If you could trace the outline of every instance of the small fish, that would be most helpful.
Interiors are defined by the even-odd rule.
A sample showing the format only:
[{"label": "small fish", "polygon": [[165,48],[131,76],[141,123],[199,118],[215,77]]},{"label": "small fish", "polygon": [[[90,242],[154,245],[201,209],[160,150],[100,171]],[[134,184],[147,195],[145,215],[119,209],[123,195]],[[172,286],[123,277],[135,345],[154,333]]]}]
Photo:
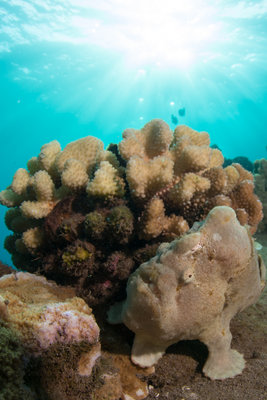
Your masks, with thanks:
[{"label": "small fish", "polygon": [[176,125],[178,124],[178,119],[173,113],[171,116],[172,123]]},{"label": "small fish", "polygon": [[185,107],[182,108],[181,107],[178,111],[179,116],[183,116],[181,117],[185,116],[185,110],[186,112]]},{"label": "small fish", "polygon": [[212,144],[210,147],[214,149],[217,149],[221,151],[221,150],[217,144]]}]

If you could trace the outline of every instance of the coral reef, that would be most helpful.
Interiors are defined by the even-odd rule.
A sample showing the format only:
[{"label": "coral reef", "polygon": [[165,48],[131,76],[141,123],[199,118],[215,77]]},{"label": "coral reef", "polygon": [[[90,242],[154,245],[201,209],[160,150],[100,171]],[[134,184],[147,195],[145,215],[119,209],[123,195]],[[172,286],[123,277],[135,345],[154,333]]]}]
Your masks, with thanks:
[{"label": "coral reef", "polygon": [[[143,263],[151,264],[156,253],[161,255],[173,246],[173,240],[185,235],[189,229],[197,230],[193,224],[198,221],[198,228],[212,209],[219,205],[232,207],[240,223],[254,233],[262,217],[262,204],[254,193],[253,175],[237,163],[224,167],[222,152],[209,146],[209,133],[196,131],[186,126],[177,126],[173,132],[164,121],[155,118],[140,129],[125,129],[121,143],[110,144],[106,150],[100,139],[89,136],[68,144],[63,150],[56,140],[43,145],[38,156],[30,159],[26,168],[21,168],[16,172],[10,185],[0,193],[0,203],[8,208],[5,217],[5,224],[12,233],[5,239],[5,247],[11,255],[13,263],[18,270],[0,278],[0,316],[3,322],[0,329],[6,329],[20,347],[17,360],[22,356],[25,364],[17,370],[18,380],[14,390],[25,390],[25,400],[32,395],[30,388],[39,400],[55,400],[90,399],[94,400],[143,399],[149,394],[149,380],[144,377],[154,371],[153,367],[145,369],[130,363],[131,332],[125,328],[108,325],[104,314],[110,302],[123,300],[126,295],[126,284],[130,275]],[[191,286],[191,273],[188,269],[183,276],[185,286]],[[0,266],[0,276],[13,272],[5,266]],[[212,250],[206,264],[216,262]],[[209,279],[218,273],[221,283],[224,278],[216,268]],[[85,302],[94,309],[97,325],[91,310]],[[101,353],[99,339],[99,327],[101,327]],[[223,255],[219,262],[224,265]],[[19,398],[24,399],[22,391]]]},{"label": "coral reef", "polygon": [[83,138],[69,144],[62,151],[58,142],[54,141],[43,146],[38,156],[28,161],[27,169],[21,168],[15,174],[11,185],[0,193],[0,202],[9,208],[5,218],[6,225],[13,233],[6,238],[5,247],[11,254],[14,265],[19,269],[42,274],[58,283],[75,287],[77,295],[82,297],[92,306],[122,299],[125,295],[126,278],[140,265],[151,257],[151,252],[163,241],[170,241],[186,233],[195,221],[202,221],[211,209],[218,205],[230,206],[235,210],[240,223],[248,225],[253,234],[262,218],[262,206],[254,192],[253,175],[237,163],[223,168],[223,156],[220,151],[209,146],[210,141],[208,133],[195,131],[184,125],[177,126],[173,132],[163,120],[155,119],[146,124],[141,130],[127,129],[123,132],[123,139],[118,145],[112,144],[105,150],[101,141],[91,136]]},{"label": "coral reef", "polygon": [[109,322],[114,323],[123,323],[135,333],[131,359],[135,363],[143,367],[150,367],[159,360],[168,346],[181,340],[193,340],[198,339],[206,344],[210,353],[202,371],[211,379],[224,379],[241,373],[245,364],[243,356],[230,348],[232,338],[229,327],[232,317],[239,311],[256,302],[265,285],[265,265],[255,249],[253,240],[246,227],[242,227],[238,221],[235,212],[230,207],[218,206],[209,213],[206,220],[181,238],[169,243],[162,243],[159,248],[155,257],[143,264],[130,276],[127,286],[127,299],[122,303],[118,303],[109,310]]},{"label": "coral reef", "polygon": [[259,227],[259,231],[267,231],[267,160],[265,159],[259,159],[261,160],[256,160],[254,164],[254,175],[255,189],[255,193],[257,194],[261,201],[263,206],[263,215],[264,215],[263,219],[260,223]]}]

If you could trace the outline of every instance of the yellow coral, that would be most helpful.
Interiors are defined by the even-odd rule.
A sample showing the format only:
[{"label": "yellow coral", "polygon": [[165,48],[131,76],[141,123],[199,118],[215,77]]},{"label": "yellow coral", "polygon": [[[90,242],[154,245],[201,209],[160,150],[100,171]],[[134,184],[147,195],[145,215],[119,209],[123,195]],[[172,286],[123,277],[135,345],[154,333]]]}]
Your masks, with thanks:
[{"label": "yellow coral", "polygon": [[185,220],[183,216],[172,214],[170,217],[166,217],[165,220],[164,231],[171,234],[170,237],[174,238],[175,236],[178,237],[182,235],[188,231],[189,230],[189,226],[187,221]]},{"label": "yellow coral", "polygon": [[95,173],[94,177],[88,184],[86,190],[89,196],[90,195],[103,197],[106,196],[123,196],[124,192],[124,185],[123,180],[119,177],[118,172],[108,161],[101,161],[99,168]]},{"label": "yellow coral", "polygon": [[70,159],[65,162],[64,168],[61,175],[61,180],[62,184],[71,189],[74,190],[80,189],[87,186],[88,180],[88,176],[85,165],[84,163],[75,159]]},{"label": "yellow coral", "polygon": [[89,174],[92,168],[99,159],[100,156],[103,151],[103,142],[99,139],[91,136],[87,136],[87,137],[77,140],[68,144],[61,153],[59,153],[56,159],[56,166],[60,174],[63,171],[65,163],[68,159],[75,159],[84,163],[86,169]]},{"label": "yellow coral", "polygon": [[211,149],[209,146],[210,140],[207,132],[198,132],[184,125],[177,126],[174,132],[174,138],[170,148],[170,153],[174,163],[174,175],[180,175],[186,172],[197,172],[209,168],[221,166],[223,163],[223,154],[217,149]]},{"label": "yellow coral", "polygon": [[40,153],[38,157],[38,160],[40,164],[40,166],[48,172],[51,173],[51,170],[53,173],[55,160],[57,155],[60,153],[61,149],[59,142],[56,140],[55,140],[43,145],[41,148]]},{"label": "yellow coral", "polygon": [[166,153],[172,140],[172,133],[168,125],[165,121],[158,119],[154,119],[149,122],[141,129],[141,133],[144,139],[145,152],[146,152],[148,158],[150,159]]},{"label": "yellow coral", "polygon": [[107,161],[115,168],[121,173],[122,171],[122,167],[120,167],[120,164],[115,154],[112,152],[108,150],[106,150],[101,153],[99,158],[99,162],[103,161]]},{"label": "yellow coral", "polygon": [[[210,147],[202,146],[201,147],[194,145],[190,145],[186,147],[185,147],[179,159],[179,167],[180,173],[189,172],[197,172],[208,167],[210,159],[211,151]],[[178,166],[178,162],[176,162],[176,171]]]},{"label": "yellow coral", "polygon": [[23,243],[29,251],[30,252],[34,252],[37,248],[41,247],[44,241],[44,233],[43,229],[39,227],[34,227],[36,228],[31,228],[25,231],[22,235],[22,239]]},{"label": "yellow coral", "polygon": [[168,216],[165,215],[165,209],[163,200],[157,197],[151,199],[141,219],[140,223],[139,238],[141,239],[150,240],[162,234],[165,236],[172,237],[179,236],[189,230],[189,226],[185,219],[181,216],[174,215]]},{"label": "yellow coral", "polygon": [[139,233],[139,238],[143,238],[147,240],[158,236],[162,233],[164,225],[165,219],[165,209],[163,200],[159,198],[153,198],[150,202],[146,210],[141,223],[142,229]]},{"label": "yellow coral", "polygon": [[239,174],[239,182],[246,180],[254,181],[253,180],[253,174],[244,168],[238,163],[233,163],[232,166],[236,168]]},{"label": "yellow coral", "polygon": [[236,185],[239,181],[240,175],[238,171],[233,165],[230,165],[225,168],[224,167],[225,174],[226,172],[227,181],[226,186],[224,192],[227,193],[231,191]]},{"label": "yellow coral", "polygon": [[209,134],[206,132],[200,132],[196,131],[189,127],[185,125],[179,125],[175,128],[173,136],[173,145],[178,144],[179,144],[180,140],[186,138],[190,144],[198,146],[209,146],[210,142]]},{"label": "yellow coral", "polygon": [[209,169],[208,169],[201,175],[204,177],[209,179],[210,183],[210,187],[209,194],[208,192],[209,197],[214,196],[221,193],[225,193],[228,192],[228,188],[231,189],[230,188],[230,181],[228,187],[227,186],[228,181],[227,180],[227,175],[225,171],[222,167],[214,167]]},{"label": "yellow coral", "polygon": [[[234,209],[241,209],[245,210],[248,215],[247,220],[250,227],[250,231],[253,235],[256,232],[257,226],[259,222],[263,217],[262,209],[262,205],[260,201],[256,195],[255,197],[254,190],[254,186],[253,181],[249,180],[250,179],[245,179],[238,185],[230,195],[232,201],[232,205]],[[242,219],[240,222],[241,224],[244,219],[242,213]]]},{"label": "yellow coral", "polygon": [[230,198],[229,197],[222,194],[218,194],[220,195],[217,195],[208,200],[207,205],[207,207],[205,211],[206,213],[213,208],[217,206],[225,206],[232,207],[232,202]]},{"label": "yellow coral", "polygon": [[52,210],[56,203],[51,201],[24,201],[21,206],[20,208],[24,216],[28,217],[29,218],[40,219],[46,217]]},{"label": "yellow coral", "polygon": [[137,156],[133,156],[130,160],[127,165],[126,171],[126,175],[129,186],[133,196],[135,197],[142,198],[151,197],[163,188],[172,181],[173,175],[173,162],[170,158],[163,156],[159,156],[147,161]]},{"label": "yellow coral", "polygon": [[30,180],[30,178],[29,174],[27,170],[23,168],[19,168],[14,175],[12,182],[11,187],[14,192],[19,195],[22,195],[26,190]]},{"label": "yellow coral", "polygon": [[122,137],[123,135],[123,139],[119,144],[119,150],[121,155],[125,160],[129,160],[132,157],[137,155],[144,158],[145,154],[144,147],[143,143],[139,138],[140,135],[138,135],[139,131],[135,129],[128,128],[123,132]]},{"label": "yellow coral", "polygon": [[27,163],[27,167],[31,175],[33,175],[38,171],[42,169],[42,167],[38,158],[36,157],[32,157]]},{"label": "yellow coral", "polygon": [[211,168],[222,166],[224,161],[224,158],[221,151],[217,149],[211,149],[210,159],[209,162],[208,167]]},{"label": "yellow coral", "polygon": [[47,172],[43,170],[44,171],[39,171],[35,173],[34,177],[33,186],[35,191],[36,197],[38,201],[51,201],[53,197],[55,188],[52,180],[50,176]]},{"label": "yellow coral", "polygon": [[190,201],[195,194],[207,191],[210,187],[210,180],[202,176],[192,173],[186,173],[182,178],[179,183],[174,186],[168,193],[168,198],[173,205],[180,206]]},{"label": "yellow coral", "polygon": [[241,225],[247,225],[249,221],[249,216],[245,209],[239,208],[238,208],[235,210],[237,218],[239,221]]},{"label": "yellow coral", "polygon": [[[42,146],[38,157],[34,157],[28,161],[28,170],[20,168],[14,176],[12,185],[0,193],[0,203],[13,209],[6,216],[7,226],[20,238],[24,231],[44,224],[43,220],[52,210],[59,201],[80,190],[86,189],[88,195],[106,199],[111,196],[123,197],[127,187],[127,195],[124,199],[135,203],[137,216],[141,218],[146,238],[154,238],[160,235],[184,233],[194,221],[203,219],[214,205],[227,205],[234,208],[242,221],[248,221],[254,231],[262,217],[261,203],[253,192],[253,175],[236,163],[223,169],[223,157],[221,151],[209,147],[210,139],[207,132],[198,132],[184,125],[178,125],[173,133],[163,120],[154,119],[140,129],[126,129],[123,133],[123,140],[117,145],[112,145],[104,151],[102,140],[89,136],[69,143],[62,152],[58,141],[53,141]],[[264,179],[257,178],[257,185],[263,188]],[[163,208],[160,213],[156,208],[161,204]],[[156,226],[157,217],[160,226]],[[240,210],[245,210],[247,216]],[[15,247],[14,242],[10,247]],[[158,198],[157,203],[154,198]]]},{"label": "yellow coral", "polygon": [[129,160],[133,156],[137,155],[145,159],[151,159],[158,156],[166,153],[172,140],[172,133],[168,125],[162,120],[158,119],[154,119],[147,123],[142,129],[138,130],[132,129],[128,129],[123,132],[123,139],[119,145],[119,149],[120,153],[125,160]]},{"label": "yellow coral", "polygon": [[11,188],[8,188],[0,192],[0,203],[5,206],[8,207],[14,207],[20,205],[24,199],[24,197],[23,195],[19,195],[12,190]]}]

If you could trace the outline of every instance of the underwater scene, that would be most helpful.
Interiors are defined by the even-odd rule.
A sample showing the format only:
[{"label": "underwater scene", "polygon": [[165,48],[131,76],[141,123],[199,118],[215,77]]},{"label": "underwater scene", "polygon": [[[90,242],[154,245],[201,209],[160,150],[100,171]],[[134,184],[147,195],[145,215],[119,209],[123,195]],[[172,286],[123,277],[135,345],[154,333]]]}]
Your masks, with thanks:
[{"label": "underwater scene", "polygon": [[267,400],[267,293],[265,288],[267,252],[267,1],[201,0],[97,0],[0,0],[0,161],[1,165],[0,184],[0,400]]}]

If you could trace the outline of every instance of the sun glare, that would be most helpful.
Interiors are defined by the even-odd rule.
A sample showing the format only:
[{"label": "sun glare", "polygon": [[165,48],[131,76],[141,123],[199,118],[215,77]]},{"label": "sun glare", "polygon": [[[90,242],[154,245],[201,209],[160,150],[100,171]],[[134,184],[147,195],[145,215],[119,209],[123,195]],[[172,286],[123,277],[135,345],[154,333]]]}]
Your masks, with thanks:
[{"label": "sun glare", "polygon": [[191,65],[205,55],[209,54],[209,46],[217,41],[221,33],[221,25],[216,17],[217,10],[206,0],[190,0],[186,2],[179,0],[137,0],[127,0],[123,1],[113,0],[102,3],[101,12],[95,17],[90,16],[92,8],[91,1],[84,9],[85,13],[81,15],[73,15],[71,19],[71,25],[78,39],[84,43],[93,43],[99,46],[118,51],[125,55],[127,62],[132,65],[156,65],[161,67],[170,66],[185,68]]},{"label": "sun glare", "polygon": [[216,11],[207,1],[197,0],[190,0],[186,2],[178,0],[149,0],[137,1],[127,0],[123,2],[115,0],[107,3],[113,3],[114,9],[105,9],[101,10],[108,18],[99,18],[98,22],[94,21],[94,30],[89,31],[88,20],[75,17],[73,21],[76,26],[87,35],[88,40],[93,40],[99,45],[105,46],[121,51],[126,55],[126,59],[130,64],[141,65],[153,64],[160,66],[172,66],[186,68],[209,52],[209,46],[217,40],[220,34],[220,25],[216,20]]}]

